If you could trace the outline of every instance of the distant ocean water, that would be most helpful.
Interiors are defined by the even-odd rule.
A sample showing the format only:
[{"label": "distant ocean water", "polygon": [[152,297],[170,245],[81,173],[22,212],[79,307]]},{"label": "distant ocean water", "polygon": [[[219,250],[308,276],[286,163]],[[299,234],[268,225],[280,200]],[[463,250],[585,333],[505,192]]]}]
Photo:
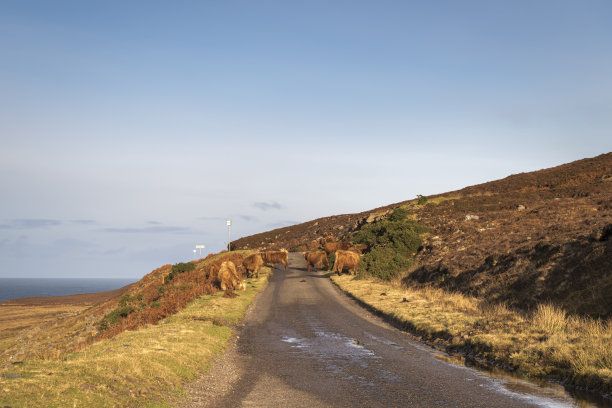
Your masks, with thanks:
[{"label": "distant ocean water", "polygon": [[16,299],[26,297],[61,296],[82,293],[89,293],[107,291],[120,288],[136,281],[137,279],[76,278],[75,278],[0,278],[0,302],[11,299]]}]

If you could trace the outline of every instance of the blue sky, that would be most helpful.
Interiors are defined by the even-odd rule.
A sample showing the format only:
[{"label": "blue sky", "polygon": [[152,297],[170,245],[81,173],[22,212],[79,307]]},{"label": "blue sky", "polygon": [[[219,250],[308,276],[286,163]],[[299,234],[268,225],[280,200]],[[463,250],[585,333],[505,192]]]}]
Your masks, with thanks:
[{"label": "blue sky", "polygon": [[1,277],[140,277],[160,265],[192,259],[195,244],[206,244],[206,253],[220,251],[227,242],[226,218],[233,219],[232,238],[329,215],[361,211],[426,194],[440,193],[522,172],[544,168],[612,151],[612,5],[609,1],[186,1],[0,1],[0,243]]}]

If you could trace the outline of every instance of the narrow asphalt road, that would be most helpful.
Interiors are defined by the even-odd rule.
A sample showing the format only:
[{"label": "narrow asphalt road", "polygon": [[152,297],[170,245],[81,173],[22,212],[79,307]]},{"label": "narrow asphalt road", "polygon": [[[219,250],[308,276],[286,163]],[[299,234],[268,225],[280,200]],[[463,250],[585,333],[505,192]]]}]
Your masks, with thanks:
[{"label": "narrow asphalt road", "polygon": [[215,362],[210,372],[190,385],[188,400],[181,403],[182,407],[491,407],[575,406],[572,400],[553,391],[525,384],[491,378],[475,370],[447,363],[436,356],[434,351],[414,340],[412,336],[396,329],[369,313],[337,290],[326,277],[324,272],[307,273],[302,255],[291,253],[288,271],[275,269],[266,288],[255,301],[227,352]]}]

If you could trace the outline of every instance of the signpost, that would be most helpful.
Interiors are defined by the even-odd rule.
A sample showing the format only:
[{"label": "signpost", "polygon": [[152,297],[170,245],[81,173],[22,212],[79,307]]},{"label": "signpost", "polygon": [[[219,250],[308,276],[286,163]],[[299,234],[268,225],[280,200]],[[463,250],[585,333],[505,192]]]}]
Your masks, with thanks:
[{"label": "signpost", "polygon": [[232,222],[231,220],[227,220],[226,222],[228,229],[228,253],[231,250],[230,245],[231,241],[230,236],[230,228],[232,224]]},{"label": "signpost", "polygon": [[[202,249],[206,248],[205,247],[205,245],[196,245],[195,248],[200,250],[200,260],[202,257]],[[194,251],[195,253],[195,250]]]}]

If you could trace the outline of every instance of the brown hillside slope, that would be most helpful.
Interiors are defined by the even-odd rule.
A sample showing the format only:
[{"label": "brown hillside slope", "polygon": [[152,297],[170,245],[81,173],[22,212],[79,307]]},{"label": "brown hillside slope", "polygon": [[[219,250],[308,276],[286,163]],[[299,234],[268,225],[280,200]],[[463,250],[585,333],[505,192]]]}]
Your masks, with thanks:
[{"label": "brown hillside slope", "polygon": [[418,221],[431,229],[418,255],[415,270],[406,271],[405,285],[432,285],[506,303],[518,309],[530,309],[539,303],[550,302],[561,306],[568,311],[598,317],[612,317],[612,159],[612,152],[539,171],[514,175],[498,180],[431,197],[425,205],[418,205],[414,199],[365,212],[328,217],[243,238],[232,243],[237,248],[285,247],[292,250],[305,248],[311,241],[330,232],[340,239],[347,239],[364,224],[384,216],[388,210],[401,205],[409,207]]},{"label": "brown hillside slope", "polygon": [[190,301],[204,294],[212,294],[219,290],[219,284],[211,274],[211,270],[214,266],[218,269],[222,262],[231,261],[240,264],[248,252],[224,252],[217,254],[210,254],[207,258],[189,262],[194,265],[192,270],[173,273],[173,265],[165,265],[152,271],[136,282],[125,287],[114,291],[57,297],[18,299],[0,303],[0,314],[4,313],[12,319],[11,325],[0,331],[0,368],[20,361],[60,357],[69,352],[81,350],[98,340],[112,337],[125,330],[134,330],[147,324],[153,324],[185,308]]}]

